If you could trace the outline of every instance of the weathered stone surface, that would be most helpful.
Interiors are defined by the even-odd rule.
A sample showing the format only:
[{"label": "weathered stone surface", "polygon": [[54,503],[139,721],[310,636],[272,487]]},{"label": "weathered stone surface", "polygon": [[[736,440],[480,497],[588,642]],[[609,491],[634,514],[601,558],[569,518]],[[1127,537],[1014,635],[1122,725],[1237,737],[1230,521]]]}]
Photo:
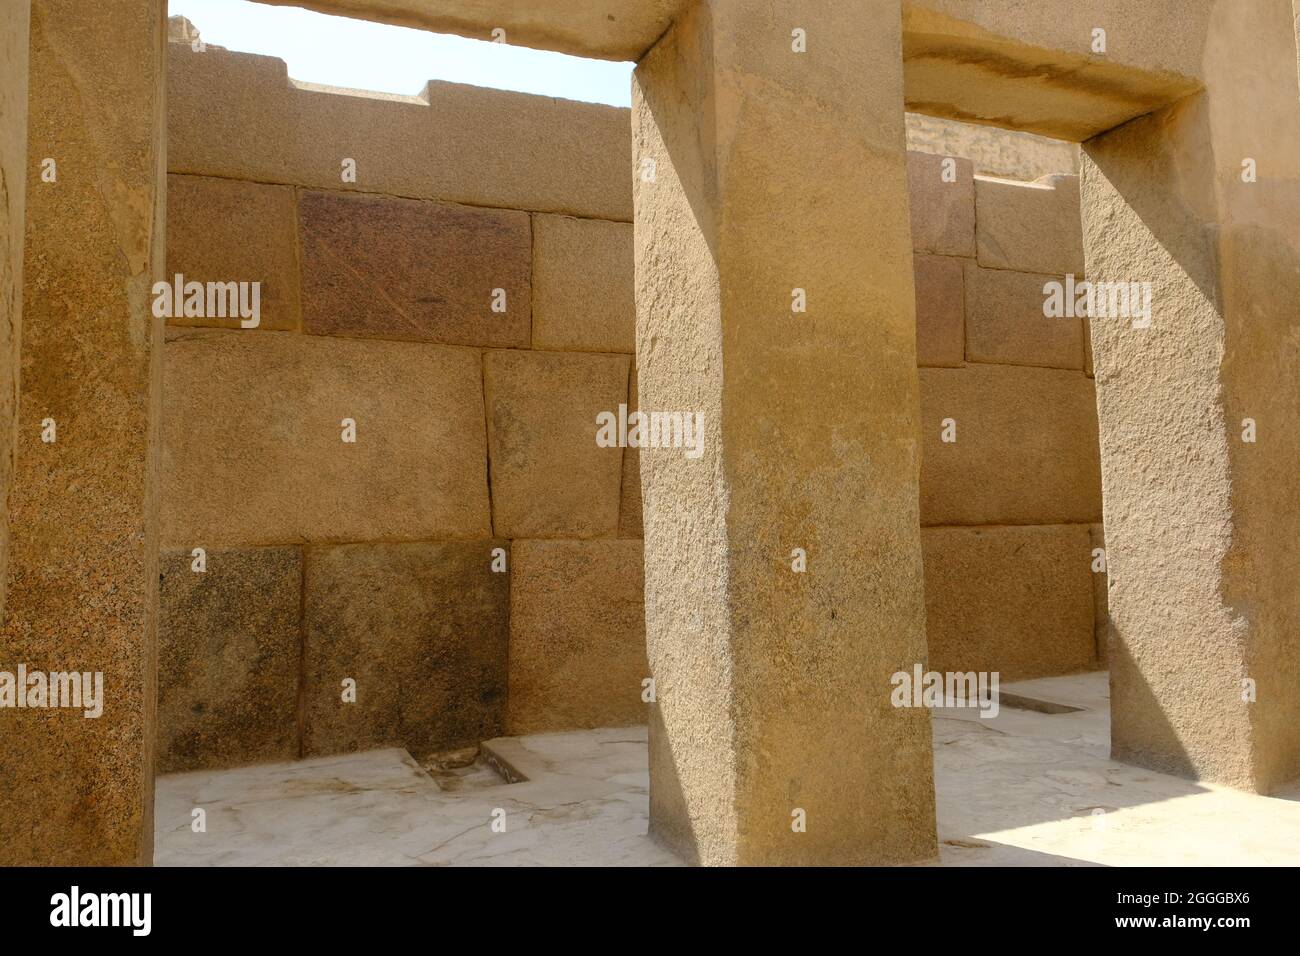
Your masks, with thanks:
[{"label": "weathered stone surface", "polygon": [[[916,251],[944,255],[969,257],[975,255],[975,202],[973,168],[970,160],[958,157],[948,157],[917,152],[907,152],[908,198],[911,214],[912,244]],[[951,182],[945,181],[945,167],[949,159],[955,179]]]},{"label": "weathered stone surface", "polygon": [[[630,221],[632,160],[627,109],[442,82],[430,82],[419,96],[393,96],[290,83],[284,60],[209,48],[198,54],[184,44],[169,44],[168,111],[168,171],[489,206]],[[344,159],[355,160],[356,182],[344,183],[342,174]]]},{"label": "weathered stone surface", "polygon": [[965,157],[971,160],[974,173],[1030,181],[1052,174],[1077,174],[1079,165],[1079,147],[1077,143],[1070,143],[1024,132],[951,120],[909,112],[906,116],[908,149],[943,156]]},{"label": "weathered stone surface", "polygon": [[1081,370],[1083,358],[1082,320],[1078,318],[1050,318],[1044,315],[1045,284],[1052,281],[1063,282],[1061,277],[985,268],[970,262],[966,271],[966,346],[968,359],[973,362],[1039,366]]},{"label": "weathered stone surface", "polygon": [[[889,675],[925,657],[917,488],[916,320],[908,221],[897,6],[871,5],[880,16],[849,16],[833,5],[716,0],[691,6],[637,66],[633,91],[634,154],[655,161],[656,181],[635,180],[638,386],[642,409],[688,409],[703,416],[706,442],[699,459],[643,449],[647,645],[657,697],[650,716],[650,832],[685,857],[713,864],[895,863],[930,858],[935,851],[929,715],[888,704]],[[816,39],[818,54],[790,55],[787,39],[794,22]],[[808,315],[790,316],[791,288],[810,289]],[[793,573],[789,555],[796,546],[808,550],[809,572]],[[795,809],[806,811],[807,832],[792,830]]]},{"label": "weathered stone surface", "polygon": [[532,347],[547,349],[634,353],[635,349],[635,305],[633,291],[633,229],[630,223],[546,215],[533,216],[533,312]]},{"label": "weathered stone surface", "polygon": [[[148,864],[152,858],[157,602],[157,419],[161,325],[150,315],[150,291],[164,267],[163,96],[162,52],[165,44],[165,4],[158,0],[108,0],[90,5],[67,0],[36,0],[31,4],[30,77],[21,383],[4,380],[3,390],[20,388],[18,445],[9,499],[10,553],[1,670],[25,664],[30,671],[102,673],[103,714],[89,720],[73,709],[0,709],[0,865],[30,864],[91,866]],[[39,181],[45,157],[57,159],[57,185]],[[57,441],[41,442],[42,421],[54,418]]]},{"label": "weathered stone surface", "polygon": [[[1110,582],[1109,609],[1117,642],[1111,647],[1112,753],[1116,758],[1165,771],[1251,787],[1253,780],[1252,706],[1241,699],[1240,677],[1246,673],[1242,650],[1250,623],[1224,598],[1222,571],[1233,541],[1233,483],[1228,445],[1237,438],[1222,399],[1224,315],[1204,291],[1217,285],[1216,249],[1199,222],[1194,229],[1184,221],[1186,199],[1170,188],[1182,163],[1177,140],[1161,145],[1171,131],[1206,149],[1197,129],[1205,120],[1193,103],[1183,110],[1137,122],[1086,144],[1082,172],[1089,214],[1085,226],[1091,280],[1153,281],[1152,328],[1135,330],[1129,322],[1093,322],[1092,330],[1107,513]],[[1212,191],[1212,170],[1201,166],[1203,190]]]},{"label": "weathered stone surface", "polygon": [[1103,666],[1108,662],[1109,656],[1110,633],[1108,603],[1108,574],[1105,570],[1097,571],[1094,566],[1098,563],[1095,553],[1098,549],[1105,551],[1105,543],[1104,530],[1102,524],[1092,524],[1090,528],[1090,542],[1094,555],[1090,568],[1093,576],[1095,637],[1097,659]]},{"label": "weathered stone surface", "polygon": [[301,554],[297,547],[206,550],[206,571],[196,573],[191,549],[169,550],[161,556],[158,686],[158,772],[162,773],[294,759],[299,751],[298,707],[300,650]]},{"label": "weathered stone surface", "polygon": [[[1300,435],[1294,419],[1300,404],[1300,340],[1295,303],[1300,299],[1300,190],[1294,158],[1300,150],[1295,21],[1288,4],[1213,4],[1204,53],[1206,94],[1087,142],[1082,168],[1089,279],[1152,282],[1152,326],[1096,320],[1092,327],[1106,501],[1105,535],[1110,561],[1112,755],[1146,767],[1268,793],[1300,777],[1300,663],[1295,622],[1300,618],[1296,571],[1300,566]],[[1255,159],[1259,180],[1244,182],[1242,160]],[[1256,442],[1242,440],[1246,417],[1256,421]]]},{"label": "weathered stone surface", "polygon": [[1093,358],[1093,351],[1091,341],[1091,322],[1086,317],[1083,321],[1083,366],[1085,374],[1091,378],[1095,377]]},{"label": "weathered stone surface", "polygon": [[1015,527],[935,527],[922,530],[925,577],[926,621],[930,668],[941,672],[998,671],[1002,682],[1077,672],[1098,667],[1095,653],[1093,587],[1090,570],[1090,537],[1087,525],[1042,525]]},{"label": "weathered stone surface", "polygon": [[[1100,469],[1093,383],[1079,372],[1008,366],[969,365],[963,369],[920,369],[922,445],[920,498],[921,520],[924,525],[1088,523],[1101,519]],[[956,442],[942,441],[945,419],[956,420]]]},{"label": "weathered stone surface", "polygon": [[[292,334],[189,330],[176,333],[166,347],[163,470],[163,541],[169,546],[339,541],[386,538],[483,537],[489,534],[486,450],[479,358],[473,350],[423,344],[334,339]],[[356,422],[356,443],[342,442],[344,418]]]},{"label": "weathered stone surface", "polygon": [[[509,548],[509,542],[489,539],[472,541],[364,544],[306,548],[304,598],[305,756],[402,745],[418,759],[442,751],[477,744],[502,733],[507,677],[509,574],[491,571],[493,548]],[[342,700],[345,679],[355,680],[355,703]]]},{"label": "weathered stone surface", "polygon": [[[528,215],[519,211],[487,209],[387,197],[349,195],[335,192],[302,191],[299,195],[299,233],[301,245],[304,327],[308,333],[397,339],[472,346],[528,346],[530,334],[531,294],[531,241]],[[504,291],[504,312],[494,310],[500,289]]]},{"label": "weathered stone surface", "polygon": [[23,280],[23,260],[27,166],[27,122],[28,60],[30,3],[15,3],[0,8],[0,366],[5,384],[0,389],[0,624],[4,619],[8,546],[8,500],[17,435],[17,399],[20,370],[20,344]]},{"label": "weathered stone surface", "polygon": [[192,43],[201,39],[199,31],[188,18],[181,16],[169,16],[167,22],[169,42],[177,42]]},{"label": "weathered stone surface", "polygon": [[[180,273],[187,282],[260,282],[260,329],[296,330],[300,324],[299,283],[295,228],[295,205],[293,188],[209,177],[169,175],[167,186],[167,280]],[[240,317],[168,317],[169,325],[240,328]]]},{"label": "weathered stone surface", "polygon": [[510,616],[509,681],[506,733],[513,735],[565,729],[617,726],[645,723],[647,708],[642,699],[642,681],[650,675],[645,644],[642,541],[638,540],[515,541],[512,548]]},{"label": "weathered stone surface", "polygon": [[608,411],[617,416],[620,403],[626,403],[630,357],[613,355],[587,355],[518,351],[489,351],[484,354],[484,379],[488,424],[493,523],[496,535],[507,537],[592,537],[613,535],[618,525],[623,448],[600,448],[596,443],[597,414]]},{"label": "weathered stone surface", "polygon": [[1056,275],[1072,274],[1080,278],[1084,272],[1078,177],[1071,175],[1046,176],[1032,184],[985,177],[975,177],[978,261],[983,267]]},{"label": "weathered stone surface", "polygon": [[[1202,71],[1201,52],[1210,2],[1187,3],[1182,0],[1124,0],[1102,4],[1090,2],[1039,4],[977,0],[927,0],[903,4],[903,54],[908,108],[924,113],[1019,130],[1079,142],[1197,92]],[[1105,52],[1091,52],[1094,29],[1107,30]]]},{"label": "weathered stone surface", "polygon": [[[643,501],[640,468],[640,448],[629,447],[624,449],[622,469],[618,535],[623,538],[641,538],[643,534]],[[628,405],[629,414],[639,408],[636,371],[633,365],[630,376]]]},{"label": "weathered stone surface", "polygon": [[917,342],[917,365],[922,366],[961,367],[965,358],[965,266],[961,259],[917,254],[913,259],[916,290]]}]

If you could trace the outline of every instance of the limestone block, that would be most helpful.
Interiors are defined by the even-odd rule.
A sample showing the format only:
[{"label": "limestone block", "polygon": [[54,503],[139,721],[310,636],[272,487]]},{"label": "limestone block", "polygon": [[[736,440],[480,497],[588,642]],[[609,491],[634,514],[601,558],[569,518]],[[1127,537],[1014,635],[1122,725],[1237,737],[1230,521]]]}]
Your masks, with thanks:
[{"label": "limestone block", "polygon": [[298,711],[300,648],[301,555],[298,547],[205,550],[206,571],[195,572],[191,549],[168,550],[161,557],[158,689],[158,772],[163,773],[293,759],[298,756]]},{"label": "limestone block", "polygon": [[909,112],[906,116],[908,149],[935,154],[965,157],[971,160],[974,173],[1030,181],[1046,175],[1064,173],[1077,173],[1079,166],[1079,144],[997,127],[982,126]]},{"label": "limestone block", "polygon": [[304,325],[308,333],[424,341],[467,346],[527,346],[530,334],[531,294],[531,240],[528,214],[513,210],[494,210],[396,198],[304,191],[299,196]]},{"label": "limestone block", "polygon": [[940,671],[998,671],[1002,682],[1078,672],[1096,667],[1089,527],[1082,525],[1042,525],[1013,527],[934,527],[922,529],[929,669]]},{"label": "limestone block", "polygon": [[[305,556],[304,601],[305,756],[403,745],[418,759],[436,752],[474,745],[502,733],[507,679],[509,573],[492,572],[493,548],[509,548],[509,542],[487,539],[470,541],[361,544],[307,548]],[[344,701],[345,680],[355,681],[355,702]]]},{"label": "limestone block", "polygon": [[646,720],[642,681],[650,675],[645,645],[642,541],[638,540],[514,541],[512,552],[510,616],[509,680],[506,732],[513,735],[556,730],[641,724]]},{"label": "limestone block", "polygon": [[[548,212],[630,221],[632,160],[627,109],[443,82],[430,82],[417,97],[371,93],[290,82],[284,60],[209,48],[202,54],[176,43],[168,45],[168,171],[464,203],[478,206]],[[355,182],[343,181],[344,159],[354,160]]]},{"label": "limestone block", "polygon": [[1030,183],[983,177],[975,177],[978,261],[984,267],[1057,275],[1072,274],[1080,278],[1084,273],[1084,263],[1079,198],[1079,178],[1074,175],[1052,175]]},{"label": "limestone block", "polygon": [[1045,283],[1064,280],[1060,277],[985,268],[971,262],[966,268],[966,325],[967,357],[973,362],[1081,369],[1083,360],[1082,319],[1069,317],[1051,318],[1044,315]]},{"label": "limestone block", "polygon": [[[486,448],[479,357],[473,350],[414,343],[345,340],[293,334],[179,330],[166,345],[162,523],[164,545],[177,546],[488,536],[489,516],[485,466]],[[344,418],[356,423],[356,442],[343,442]]]},{"label": "limestone block", "polygon": [[[295,229],[295,204],[293,188],[234,180],[170,174],[167,185],[167,280],[181,273],[186,282],[260,282],[260,329],[292,330],[300,327],[299,279]],[[168,317],[169,325],[240,328],[240,317]]]},{"label": "limestone block", "polygon": [[[971,257],[975,255],[975,201],[973,167],[969,159],[916,152],[907,152],[908,198],[911,212],[912,246],[917,251],[943,255]],[[945,168],[951,168],[955,179],[946,182]],[[952,160],[951,166],[945,164],[948,159]]]},{"label": "limestone block", "polygon": [[[1207,15],[1214,3],[1188,3],[1181,0],[1108,0],[1101,2],[1036,4],[983,0],[926,0],[903,5],[903,53],[907,108],[969,122],[1027,131],[1077,143],[1195,93],[1199,89]],[[1108,30],[1105,53],[1094,53],[1089,46],[1097,27]]]},{"label": "limestone block", "polygon": [[627,401],[630,356],[513,351],[489,351],[484,354],[484,380],[487,408],[494,533],[504,537],[592,537],[613,535],[618,527],[623,449],[597,447],[597,413],[608,411],[617,415],[619,405]]},{"label": "limestone block", "polygon": [[[624,538],[641,538],[643,534],[643,501],[640,468],[640,448],[629,447],[624,449],[622,470],[618,536]],[[633,364],[630,377],[628,407],[630,412],[639,408],[636,370]]]},{"label": "limestone block", "polygon": [[533,314],[532,347],[539,349],[633,353],[635,349],[635,307],[633,291],[633,231],[630,223],[536,214],[533,218]]},{"label": "limestone block", "polygon": [[965,358],[965,271],[963,259],[917,254],[913,260],[916,289],[917,345],[917,365],[922,366],[938,366],[961,367]]},{"label": "limestone block", "polygon": [[[1101,500],[1097,421],[1093,382],[1078,372],[1010,366],[969,365],[963,369],[921,369],[921,520],[923,525],[1090,523],[1101,519]],[[945,419],[954,419],[956,442],[944,442]]]}]

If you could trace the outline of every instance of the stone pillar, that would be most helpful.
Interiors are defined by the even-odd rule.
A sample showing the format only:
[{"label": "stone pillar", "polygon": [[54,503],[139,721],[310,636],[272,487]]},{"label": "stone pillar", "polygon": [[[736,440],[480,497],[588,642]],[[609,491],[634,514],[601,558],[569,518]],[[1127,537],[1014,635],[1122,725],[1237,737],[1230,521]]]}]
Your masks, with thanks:
[{"label": "stone pillar", "polygon": [[[899,2],[696,0],[638,64],[633,95],[637,352],[641,412],[693,412],[703,415],[704,453],[694,460],[673,449],[642,448],[648,649],[657,698],[651,717],[651,831],[686,857],[707,864],[885,864],[927,859],[936,852],[929,713],[890,707],[891,675],[926,659],[918,512],[918,395],[905,151]],[[807,571],[792,571],[795,548],[806,553]]]},{"label": "stone pillar", "polygon": [[23,246],[27,159],[26,155],[29,22],[29,5],[26,0],[0,5],[0,369],[4,369],[0,379],[0,627],[4,620],[8,542],[8,494],[12,475],[17,413],[23,270]]},{"label": "stone pillar", "polygon": [[[165,3],[161,0],[33,0],[31,14],[26,261],[18,446],[11,498],[7,621],[0,642],[0,671],[103,673],[102,717],[85,717],[82,710],[32,707],[0,710],[0,864],[122,865],[151,863],[157,590],[156,434],[159,419],[161,323],[151,316],[151,287],[163,265]],[[55,181],[42,179],[46,158],[54,160]]]},{"label": "stone pillar", "polygon": [[1088,279],[1152,284],[1151,328],[1120,319],[1092,319],[1110,583],[1112,752],[1116,759],[1265,793],[1300,775],[1300,442],[1300,131],[1296,28],[1287,0],[1221,0],[1212,12],[1205,51],[1206,91],[1086,142],[1081,182]]}]

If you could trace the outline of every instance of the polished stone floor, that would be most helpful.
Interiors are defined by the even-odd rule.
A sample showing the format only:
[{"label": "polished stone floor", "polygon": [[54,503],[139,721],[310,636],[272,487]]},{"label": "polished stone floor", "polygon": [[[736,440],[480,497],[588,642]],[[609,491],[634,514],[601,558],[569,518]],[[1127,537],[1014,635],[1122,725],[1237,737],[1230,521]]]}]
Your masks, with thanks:
[{"label": "polished stone floor", "polygon": [[[170,775],[157,779],[155,863],[167,865],[675,865],[676,858],[646,838],[648,775],[643,727],[500,738],[485,745],[484,759],[462,769],[428,772],[400,748],[231,770]],[[1300,865],[1300,787],[1270,799],[1193,783],[1107,760],[1109,728],[1105,673],[1005,684],[1002,692],[1079,709],[1053,714],[1006,706],[991,720],[972,710],[936,710],[934,734],[940,865]],[[206,832],[193,831],[193,809],[204,809]]]}]

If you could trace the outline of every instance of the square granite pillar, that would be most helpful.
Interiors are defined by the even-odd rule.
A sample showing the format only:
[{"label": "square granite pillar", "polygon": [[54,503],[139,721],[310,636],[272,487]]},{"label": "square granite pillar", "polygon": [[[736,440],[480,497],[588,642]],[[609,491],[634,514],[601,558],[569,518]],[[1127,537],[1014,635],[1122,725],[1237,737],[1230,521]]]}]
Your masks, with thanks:
[{"label": "square granite pillar", "polygon": [[700,457],[675,448],[641,448],[644,499],[647,642],[656,700],[651,712],[651,832],[686,858],[706,864],[885,864],[930,859],[936,852],[929,713],[890,706],[891,675],[926,659],[918,505],[918,392],[904,126],[900,12],[898,0],[817,3],[696,0],[638,64],[633,89],[637,351],[640,411],[697,413],[705,436]]},{"label": "square granite pillar", "polygon": [[1265,793],[1300,775],[1300,369],[1300,83],[1297,79],[1297,39],[1291,4],[1282,0],[1247,0],[1214,5],[1204,56],[1206,91],[1086,142],[1081,175],[1087,275],[1093,281],[1151,283],[1151,327],[1120,318],[1092,318],[1091,329],[1098,404],[1109,584],[1112,753],[1116,760]]},{"label": "square granite pillar", "polygon": [[0,671],[103,673],[103,710],[99,718],[71,708],[0,709],[0,864],[115,865],[148,864],[152,858],[156,622],[158,601],[156,439],[159,419],[161,322],[151,315],[151,286],[162,270],[165,163],[164,59],[165,7],[163,0],[36,0],[31,4],[25,279],[17,453],[10,500],[10,544],[6,622],[0,638]]},{"label": "square granite pillar", "polygon": [[27,158],[26,153],[28,76],[29,5],[26,1],[0,5],[0,370],[0,478],[0,627],[4,620],[8,542],[8,500],[16,436],[21,325]]}]

